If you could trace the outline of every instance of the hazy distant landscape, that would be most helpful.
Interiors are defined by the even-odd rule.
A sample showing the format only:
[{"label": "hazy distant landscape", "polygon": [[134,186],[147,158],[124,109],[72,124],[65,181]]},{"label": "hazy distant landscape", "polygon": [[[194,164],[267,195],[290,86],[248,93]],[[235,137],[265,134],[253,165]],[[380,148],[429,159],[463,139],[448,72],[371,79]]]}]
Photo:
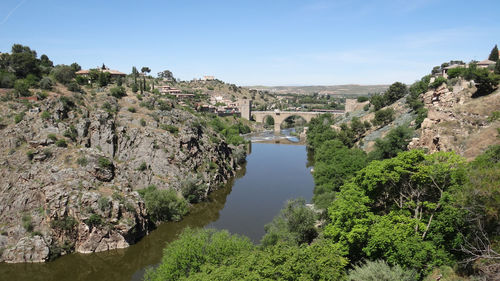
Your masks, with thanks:
[{"label": "hazy distant landscape", "polygon": [[311,86],[249,86],[245,88],[247,88],[270,92],[280,94],[292,93],[301,94],[311,94],[315,93],[337,95],[366,95],[372,93],[378,93],[386,91],[390,85],[364,85],[348,84],[346,85],[335,85],[323,86],[319,85]]}]

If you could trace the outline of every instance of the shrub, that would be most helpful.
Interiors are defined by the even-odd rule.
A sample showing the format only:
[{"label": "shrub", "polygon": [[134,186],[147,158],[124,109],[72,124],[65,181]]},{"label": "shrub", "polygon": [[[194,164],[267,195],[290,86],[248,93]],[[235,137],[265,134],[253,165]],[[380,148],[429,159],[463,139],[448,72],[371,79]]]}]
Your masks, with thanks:
[{"label": "shrub", "polygon": [[53,82],[51,78],[46,76],[41,79],[39,83],[41,89],[50,90],[52,89],[54,83]]},{"label": "shrub", "polygon": [[439,87],[444,83],[447,83],[447,79],[443,77],[437,77],[434,82],[432,82],[429,86],[430,88],[435,89]]},{"label": "shrub", "polygon": [[91,214],[91,216],[86,220],[86,224],[91,227],[95,227],[101,225],[103,222],[102,217],[96,214]]},{"label": "shrub", "polygon": [[19,96],[26,97],[31,96],[31,92],[29,90],[29,84],[26,80],[22,79],[19,79],[15,81],[14,86],[14,92]]},{"label": "shrub", "polygon": [[70,125],[70,127],[63,133],[63,137],[64,136],[72,140],[72,141],[76,141],[78,134],[76,129],[74,125]]},{"label": "shrub", "polygon": [[43,100],[47,98],[48,96],[48,94],[44,91],[40,92],[38,92],[37,95],[40,100]]},{"label": "shrub", "polygon": [[16,80],[16,76],[12,73],[7,72],[0,70],[0,88],[10,88],[14,87],[14,84]]},{"label": "shrub", "polygon": [[281,211],[280,214],[275,217],[272,222],[266,225],[265,228],[266,233],[261,242],[263,246],[268,246],[277,244],[280,241],[286,242],[298,245],[305,243],[311,243],[313,239],[317,237],[318,233],[314,225],[316,221],[316,215],[313,210],[307,207],[304,199],[295,199],[287,202]]},{"label": "shrub", "polygon": [[369,153],[369,158],[372,159],[379,160],[391,158],[397,155],[399,152],[406,151],[408,144],[411,140],[413,134],[413,130],[406,126],[400,126],[393,129],[382,139],[377,139],[375,143],[375,149]]},{"label": "shrub", "polygon": [[77,159],[77,164],[78,164],[83,167],[87,166],[88,162],[87,158],[86,158],[83,156]]},{"label": "shrub", "polygon": [[67,147],[67,143],[66,140],[62,139],[58,139],[60,140],[57,140],[55,144],[57,145],[55,146],[62,147]]},{"label": "shrub", "polygon": [[145,120],[141,118],[140,121],[140,125],[144,127],[145,125],[146,127],[146,121]]},{"label": "shrub", "polygon": [[48,134],[47,137],[48,138],[53,141],[57,141],[57,136],[56,135],[51,133],[52,134]]},{"label": "shrub", "polygon": [[117,86],[119,87],[115,87],[111,88],[110,93],[112,96],[119,99],[125,96],[126,96],[126,92],[124,88],[121,86]]},{"label": "shrub", "polygon": [[173,125],[169,125],[163,124],[162,126],[162,130],[163,129],[173,134],[177,134],[179,130],[179,128]]},{"label": "shrub", "polygon": [[179,221],[188,211],[188,206],[186,200],[183,198],[178,197],[175,191],[170,189],[168,190],[159,190],[154,186],[149,186],[149,187],[140,191],[141,196],[143,196],[147,209],[153,221],[157,222],[164,221]]},{"label": "shrub", "polygon": [[100,156],[98,160],[99,167],[103,168],[104,169],[109,169],[113,167],[113,164],[108,158]]},{"label": "shrub", "polygon": [[133,107],[129,107],[128,110],[129,112],[134,113],[136,112],[136,109]]},{"label": "shrub", "polygon": [[181,182],[181,189],[183,197],[187,199],[189,203],[196,203],[201,201],[205,196],[206,192],[208,188],[206,184],[200,183],[201,181],[200,177],[196,176],[198,177],[192,177],[188,178]]},{"label": "shrub", "polygon": [[394,117],[394,110],[391,108],[387,108],[389,109],[382,110],[382,109],[375,112],[375,116],[372,122],[373,125],[377,126],[381,125],[385,125],[393,121]]},{"label": "shrub", "polygon": [[139,171],[144,171],[148,168],[146,162],[142,162],[138,168],[136,169]]},{"label": "shrub", "polygon": [[30,214],[24,214],[22,217],[22,224],[24,229],[28,232],[29,232],[33,231],[32,218]]},{"label": "shrub", "polygon": [[16,124],[21,122],[24,118],[25,114],[24,112],[21,112],[19,113],[14,116],[14,120]]},{"label": "shrub", "polygon": [[138,92],[138,88],[137,84],[133,83],[131,88],[132,92],[137,93]]},{"label": "shrub", "polygon": [[347,281],[381,281],[379,280],[388,281],[416,281],[417,279],[414,271],[405,270],[398,265],[396,265],[393,267],[389,266],[385,261],[381,260],[375,261],[368,261],[361,265],[355,265],[353,269],[349,273],[347,277]]},{"label": "shrub", "polygon": [[67,89],[72,92],[80,92],[81,90],[80,86],[79,85],[79,84],[74,81],[71,82],[67,84]]},{"label": "shrub", "polygon": [[73,229],[76,225],[77,223],[76,219],[70,216],[65,216],[65,217],[52,220],[50,223],[51,227],[57,229],[64,231],[69,231]]},{"label": "shrub", "polygon": [[32,160],[34,156],[34,152],[30,150],[26,152],[27,157],[30,161]]},{"label": "shrub", "polygon": [[58,65],[52,70],[52,74],[57,81],[63,84],[67,84],[70,83],[75,76],[75,72],[72,68],[71,66],[65,65]]},{"label": "shrub", "polygon": [[100,210],[102,211],[106,211],[109,207],[110,203],[109,199],[106,197],[100,197],[98,201],[98,205]]},{"label": "shrub", "polygon": [[50,118],[51,117],[50,112],[46,111],[44,111],[43,113],[42,111],[41,118],[46,120]]},{"label": "shrub", "polygon": [[451,79],[461,77],[463,77],[466,69],[463,67],[455,67],[457,68],[452,68],[447,71],[448,78]]},{"label": "shrub", "polygon": [[369,98],[365,96],[361,96],[357,98],[357,101],[360,102],[364,102],[369,100]]}]

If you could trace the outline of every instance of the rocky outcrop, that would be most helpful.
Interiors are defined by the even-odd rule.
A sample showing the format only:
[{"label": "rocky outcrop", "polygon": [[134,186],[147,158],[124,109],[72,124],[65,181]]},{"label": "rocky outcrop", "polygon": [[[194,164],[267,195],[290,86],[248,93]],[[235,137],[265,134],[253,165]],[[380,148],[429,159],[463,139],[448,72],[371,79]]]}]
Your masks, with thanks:
[{"label": "rocky outcrop", "polygon": [[425,148],[430,153],[438,151],[454,151],[466,157],[471,159],[479,154],[490,145],[496,143],[500,142],[496,132],[498,125],[498,121],[488,121],[488,117],[496,110],[500,109],[500,94],[498,91],[487,96],[478,98],[471,98],[476,89],[471,82],[461,80],[454,86],[449,88],[444,84],[436,89],[427,92],[423,94],[423,99],[425,106],[428,110],[428,116],[422,123],[419,133],[420,137],[413,139],[408,148]]},{"label": "rocky outcrop", "polygon": [[[182,183],[196,176],[206,187],[205,196],[232,176],[237,165],[233,155],[234,147],[230,147],[212,130],[202,125],[203,121],[189,112],[176,109],[168,111],[152,111],[134,114],[125,110],[114,112],[103,110],[89,110],[68,100],[49,99],[40,105],[41,112],[51,112],[50,118],[40,118],[40,113],[31,114],[27,113],[21,122],[3,127],[0,142],[0,219],[0,262],[43,262],[59,255],[72,252],[89,253],[127,247],[136,242],[154,227],[149,218],[143,201],[136,190],[152,185],[160,189],[175,189],[180,195]],[[20,105],[14,103],[5,111],[9,114],[22,110]],[[167,131],[165,126],[177,127],[178,131]],[[69,146],[65,146],[55,140],[65,139]],[[111,106],[115,106],[110,98]]]}]

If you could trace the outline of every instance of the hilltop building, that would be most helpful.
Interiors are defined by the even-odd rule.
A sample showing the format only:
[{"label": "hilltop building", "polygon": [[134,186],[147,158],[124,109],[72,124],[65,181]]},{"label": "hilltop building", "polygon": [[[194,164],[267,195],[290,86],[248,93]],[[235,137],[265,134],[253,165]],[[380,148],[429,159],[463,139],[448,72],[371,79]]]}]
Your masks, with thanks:
[{"label": "hilltop building", "polygon": [[[102,67],[95,68],[98,70],[98,71],[110,73],[111,77],[111,78],[124,77],[126,76],[126,74],[119,71],[110,69],[103,64]],[[82,70],[75,72],[76,75],[87,76],[89,76],[91,68],[90,70]]]},{"label": "hilltop building", "polygon": [[477,66],[480,68],[487,68],[492,65],[495,65],[496,63],[497,62],[493,61],[487,59],[477,63]]},{"label": "hilltop building", "polygon": [[215,80],[215,76],[202,76],[204,77],[200,80],[205,81],[213,81]]}]

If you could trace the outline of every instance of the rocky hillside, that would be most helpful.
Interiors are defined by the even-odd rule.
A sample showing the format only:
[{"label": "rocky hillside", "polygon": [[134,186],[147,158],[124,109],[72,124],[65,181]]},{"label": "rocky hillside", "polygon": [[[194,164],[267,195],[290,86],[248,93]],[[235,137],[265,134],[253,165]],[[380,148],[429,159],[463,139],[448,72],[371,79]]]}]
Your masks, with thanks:
[{"label": "rocky hillside", "polygon": [[8,89],[1,92],[0,115],[0,203],[0,262],[42,262],[73,251],[87,253],[127,247],[137,241],[154,227],[143,200],[137,191],[153,184],[159,189],[175,190],[179,198],[188,197],[190,185],[204,188],[196,195],[202,199],[211,191],[231,177],[239,162],[244,156],[243,150],[227,144],[222,136],[206,125],[207,121],[203,118],[178,107],[173,101],[153,95],[134,96],[130,91],[121,98],[113,97],[109,88],[89,89],[74,94],[58,84],[53,90],[42,94],[42,100],[15,99]]},{"label": "rocky hillside", "polygon": [[414,139],[410,145],[411,148],[423,147],[429,150],[429,152],[442,151],[450,151],[452,150],[469,159],[473,159],[491,145],[500,143],[500,136],[499,132],[500,124],[499,116],[494,116],[500,114],[500,91],[496,91],[489,95],[476,98],[471,98],[477,89],[467,81],[460,80],[456,85],[449,89],[445,84],[434,90],[426,92],[423,96],[425,106],[428,110],[428,116],[423,122],[419,131],[419,137]]},{"label": "rocky hillside", "polygon": [[381,108],[381,110],[393,110],[392,118],[376,125],[374,121],[376,113],[372,110],[358,110],[341,117],[337,118],[334,128],[340,130],[343,123],[351,125],[353,120],[358,120],[363,124],[369,124],[359,132],[355,144],[368,152],[373,150],[377,139],[382,139],[393,129],[399,126],[408,126],[414,129],[413,138],[409,144],[407,149],[422,148],[431,153],[438,151],[454,151],[468,159],[473,159],[484,151],[488,146],[500,143],[500,89],[488,95],[480,97],[472,97],[477,90],[473,81],[467,81],[463,79],[456,79],[450,87],[445,83],[435,88],[430,88],[418,96],[427,112],[427,116],[419,127],[416,121],[419,114],[408,105],[409,94],[391,104]]}]

